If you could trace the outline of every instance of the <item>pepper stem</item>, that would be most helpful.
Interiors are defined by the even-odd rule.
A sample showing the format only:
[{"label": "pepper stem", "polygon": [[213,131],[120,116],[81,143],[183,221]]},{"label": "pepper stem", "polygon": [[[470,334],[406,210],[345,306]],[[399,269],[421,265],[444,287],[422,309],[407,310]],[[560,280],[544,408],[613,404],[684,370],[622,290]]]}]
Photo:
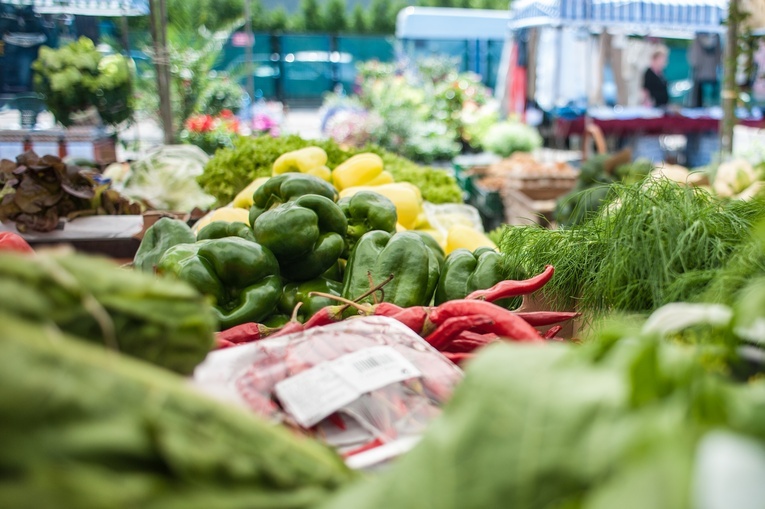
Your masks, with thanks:
[{"label": "pepper stem", "polygon": [[364,305],[339,296],[326,293],[313,291],[308,293],[308,296],[315,296],[322,297],[338,301],[346,304],[346,307],[350,306],[362,311],[368,311],[368,305]]},{"label": "pepper stem", "polygon": [[298,312],[300,308],[303,304],[303,302],[298,302],[293,309],[292,315],[291,316],[290,321],[293,322],[297,321],[297,318]]},{"label": "pepper stem", "polygon": [[[371,271],[367,271],[370,286],[370,290],[355,298],[353,302],[357,302],[373,294],[379,290],[382,294],[382,300],[384,300],[384,292],[383,287],[393,280],[395,274],[390,274],[385,280],[378,285],[374,286],[373,280],[371,275]],[[374,296],[375,304],[378,304],[376,297]]]}]

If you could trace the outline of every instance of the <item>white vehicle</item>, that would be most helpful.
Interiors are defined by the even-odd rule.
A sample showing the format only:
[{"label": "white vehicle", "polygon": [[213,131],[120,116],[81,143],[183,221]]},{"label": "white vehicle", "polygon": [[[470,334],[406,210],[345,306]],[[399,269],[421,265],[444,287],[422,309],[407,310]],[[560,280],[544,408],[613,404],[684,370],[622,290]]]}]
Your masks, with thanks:
[{"label": "white vehicle", "polygon": [[396,28],[396,36],[401,46],[401,56],[409,61],[436,55],[448,55],[460,60],[460,71],[473,71],[482,76],[483,82],[490,87],[494,85],[503,45],[508,35],[509,11],[474,9],[415,7],[403,8],[397,15]]}]

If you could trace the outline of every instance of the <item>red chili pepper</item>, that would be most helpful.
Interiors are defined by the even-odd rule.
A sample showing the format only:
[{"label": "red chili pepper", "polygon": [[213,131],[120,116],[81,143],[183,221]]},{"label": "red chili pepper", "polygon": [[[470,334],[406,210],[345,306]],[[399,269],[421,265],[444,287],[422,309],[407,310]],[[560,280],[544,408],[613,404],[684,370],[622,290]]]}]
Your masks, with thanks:
[{"label": "red chili pepper", "polygon": [[258,323],[250,322],[235,326],[217,333],[215,339],[230,342],[234,344],[246,343],[262,339],[278,331],[278,328],[272,328]]},{"label": "red chili pepper", "polygon": [[237,343],[234,343],[225,339],[220,338],[216,336],[215,339],[215,345],[214,349],[223,349],[231,347],[237,346]]},{"label": "red chili pepper", "polygon": [[294,308],[289,322],[288,322],[277,331],[270,336],[274,337],[283,336],[289,334],[303,331],[306,326],[297,319],[299,308],[302,306],[303,302],[298,302]]},{"label": "red chili pepper", "polygon": [[[431,310],[428,322],[439,326],[452,317],[478,315],[490,318],[493,323],[489,326],[481,326],[481,332],[494,333],[502,337],[515,340],[542,340],[539,332],[521,318],[511,311],[486,301],[465,299],[448,301]],[[428,328],[430,324],[426,323],[424,328]]]},{"label": "red chili pepper", "polygon": [[476,356],[470,353],[464,353],[462,352],[458,353],[454,353],[444,352],[443,355],[452,362],[460,366],[461,366],[466,362],[470,360]]},{"label": "red chili pepper", "polygon": [[551,265],[547,265],[542,273],[527,280],[508,280],[502,281],[490,288],[485,290],[477,290],[468,295],[465,299],[479,299],[492,302],[500,299],[530,294],[542,288],[552,277],[554,273],[554,267]]},{"label": "red chili pepper", "polygon": [[458,335],[458,338],[451,342],[448,346],[447,351],[450,353],[470,353],[491,343],[493,341],[481,339],[480,340],[470,339],[465,339]]},{"label": "red chili pepper", "polygon": [[539,327],[551,325],[567,321],[579,316],[579,313],[571,312],[536,311],[538,312],[515,312],[515,314],[534,327]]},{"label": "red chili pepper", "polygon": [[558,325],[552,327],[545,333],[543,337],[546,339],[554,339],[558,333],[562,330],[562,326]]},{"label": "red chili pepper", "polygon": [[306,321],[303,325],[304,330],[319,326],[327,325],[341,321],[343,318],[343,313],[347,307],[346,305],[340,305],[336,306],[327,306],[321,309]]},{"label": "red chili pepper", "polygon": [[403,309],[398,313],[391,315],[391,318],[395,319],[405,325],[416,333],[420,334],[423,330],[424,325],[428,317],[431,308],[422,306],[415,306]]},{"label": "red chili pepper", "polygon": [[474,340],[479,341],[496,342],[502,339],[497,335],[492,333],[479,333],[471,331],[463,331],[458,337],[458,339]]},{"label": "red chili pepper", "polygon": [[390,317],[406,309],[392,303],[382,302],[373,306],[373,314],[376,316],[386,316]]},{"label": "red chili pepper", "polygon": [[28,254],[32,254],[35,252],[31,246],[27,242],[24,238],[17,234],[12,232],[0,232],[0,251],[7,251]]},{"label": "red chili pepper", "polygon": [[463,331],[482,326],[488,325],[494,321],[488,315],[475,314],[456,316],[451,317],[445,320],[431,333],[424,339],[432,346],[438,350],[442,351]]}]

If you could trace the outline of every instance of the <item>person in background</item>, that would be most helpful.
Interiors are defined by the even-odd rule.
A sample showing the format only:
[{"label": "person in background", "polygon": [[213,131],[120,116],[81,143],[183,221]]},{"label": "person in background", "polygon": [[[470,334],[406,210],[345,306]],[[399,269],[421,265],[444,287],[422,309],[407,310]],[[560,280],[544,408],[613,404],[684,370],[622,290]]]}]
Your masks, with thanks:
[{"label": "person in background", "polygon": [[721,61],[722,51],[719,36],[716,34],[710,34],[700,33],[696,37],[688,53],[688,60],[693,72],[694,87],[693,90],[693,107],[702,107],[704,104],[704,88],[711,88],[711,92],[710,96],[716,99],[719,94],[719,87],[717,70]]},{"label": "person in background", "polygon": [[664,107],[668,104],[669,98],[667,82],[663,73],[667,63],[667,51],[664,49],[657,49],[652,55],[650,65],[646,70],[643,77],[643,105],[650,107],[655,107],[659,108]]}]

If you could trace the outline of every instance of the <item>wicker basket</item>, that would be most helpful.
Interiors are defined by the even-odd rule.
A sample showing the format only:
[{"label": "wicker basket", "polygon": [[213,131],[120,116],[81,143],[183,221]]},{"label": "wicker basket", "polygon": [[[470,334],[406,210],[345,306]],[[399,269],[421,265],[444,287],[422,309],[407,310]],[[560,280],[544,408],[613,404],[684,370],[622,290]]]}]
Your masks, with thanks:
[{"label": "wicker basket", "polygon": [[565,162],[539,162],[530,154],[516,154],[491,166],[489,171],[491,175],[497,177],[501,176],[504,182],[504,188],[521,192],[531,199],[537,201],[554,200],[570,191],[576,185],[578,178],[578,172]]},{"label": "wicker basket", "polygon": [[561,176],[555,177],[549,176],[541,177],[517,175],[506,178],[505,187],[519,191],[535,201],[554,200],[566,194],[572,190],[577,182],[578,176]]}]

